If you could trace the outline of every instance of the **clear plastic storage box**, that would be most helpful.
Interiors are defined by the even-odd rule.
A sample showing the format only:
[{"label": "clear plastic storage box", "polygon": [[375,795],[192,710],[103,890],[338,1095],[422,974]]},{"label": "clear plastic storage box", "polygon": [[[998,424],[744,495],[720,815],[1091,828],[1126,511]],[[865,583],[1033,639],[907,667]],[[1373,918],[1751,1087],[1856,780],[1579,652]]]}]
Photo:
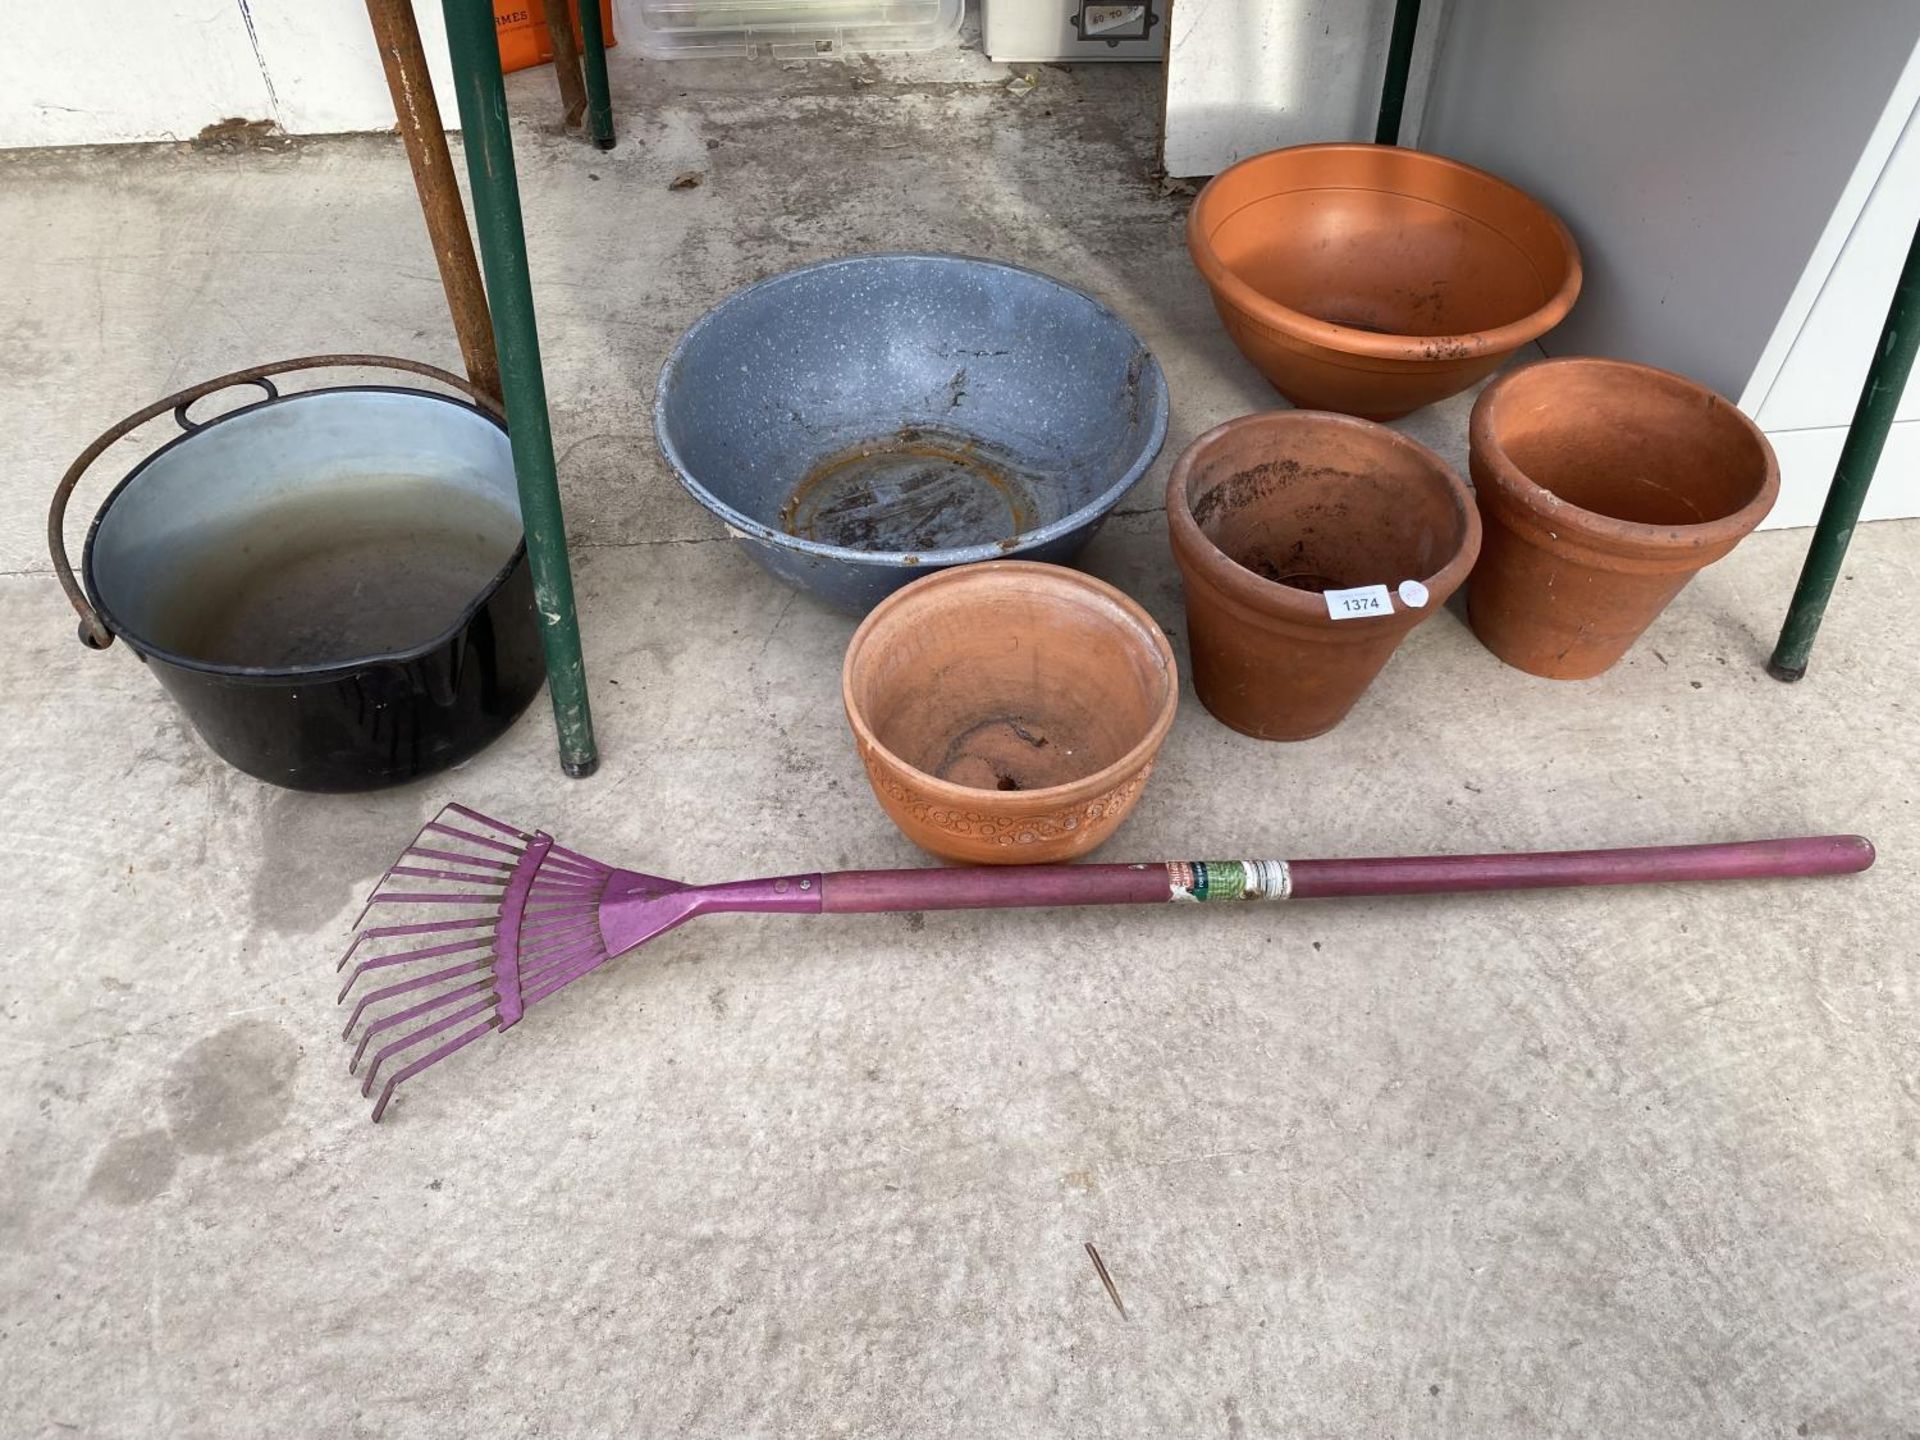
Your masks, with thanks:
[{"label": "clear plastic storage box", "polygon": [[937,49],[952,42],[962,23],[964,0],[641,0],[637,33],[627,36],[649,59],[716,58],[761,55],[784,59],[836,56],[845,53],[903,53]]}]

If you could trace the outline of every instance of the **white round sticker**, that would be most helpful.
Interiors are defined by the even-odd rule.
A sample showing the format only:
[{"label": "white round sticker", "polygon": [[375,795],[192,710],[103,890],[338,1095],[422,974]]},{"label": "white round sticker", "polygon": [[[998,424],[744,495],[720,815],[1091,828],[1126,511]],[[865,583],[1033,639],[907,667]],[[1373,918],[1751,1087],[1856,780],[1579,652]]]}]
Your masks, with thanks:
[{"label": "white round sticker", "polygon": [[1411,579],[1401,581],[1397,588],[1398,596],[1404,604],[1411,608],[1423,608],[1430,598],[1428,589],[1421,581]]}]

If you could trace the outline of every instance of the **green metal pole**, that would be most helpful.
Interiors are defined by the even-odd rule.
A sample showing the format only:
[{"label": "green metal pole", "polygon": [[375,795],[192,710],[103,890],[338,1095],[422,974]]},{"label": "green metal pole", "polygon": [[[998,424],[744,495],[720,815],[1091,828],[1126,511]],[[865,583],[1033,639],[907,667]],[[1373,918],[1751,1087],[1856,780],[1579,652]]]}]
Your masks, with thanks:
[{"label": "green metal pole", "polygon": [[1918,228],[1908,253],[1776,648],[1767,666],[1768,673],[1782,681],[1797,681],[1806,674],[1810,653],[1844,560],[1920,345],[1920,232]]},{"label": "green metal pole", "polygon": [[1397,0],[1388,49],[1386,72],[1374,141],[1380,144],[1397,144],[1398,140],[1420,9],[1419,0]]},{"label": "green metal pole", "polygon": [[616,145],[606,58],[606,45],[599,0],[579,0],[579,15],[584,47],[585,76],[588,93],[588,126],[596,145],[603,150],[611,150]]},{"label": "green metal pole", "polygon": [[593,733],[541,363],[502,72],[490,0],[443,0],[479,243],[499,354],[502,395],[507,412],[524,529],[564,771],[575,779],[591,774],[599,762]]}]

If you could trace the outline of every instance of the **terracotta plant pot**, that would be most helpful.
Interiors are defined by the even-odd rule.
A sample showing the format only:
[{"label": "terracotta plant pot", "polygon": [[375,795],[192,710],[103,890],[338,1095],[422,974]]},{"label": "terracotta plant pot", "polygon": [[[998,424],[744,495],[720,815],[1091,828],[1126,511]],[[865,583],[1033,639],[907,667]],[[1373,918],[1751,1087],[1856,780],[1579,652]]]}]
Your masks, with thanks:
[{"label": "terracotta plant pot", "polygon": [[1178,694],[1176,663],[1164,633],[1141,607],[1111,585],[1062,567],[1023,561],[979,563],[934,574],[895,593],[873,610],[849,643],[843,673],[844,704],[873,790],[885,812],[916,845],[947,860],[992,864],[1060,862],[1086,854],[1108,839],[1135,805],[1174,717]]},{"label": "terracotta plant pot", "polygon": [[[1319,412],[1281,411],[1235,418],[1198,438],[1174,464],[1166,503],[1173,551],[1184,581],[1193,674],[1200,699],[1221,722],[1257,738],[1298,741],[1338,725],[1411,629],[1442,606],[1471,569],[1480,545],[1480,522],[1465,484],[1435,453],[1403,435],[1364,420]],[[1384,585],[1385,595],[1340,598],[1325,593]]]},{"label": "terracotta plant pot", "polygon": [[1699,570],[1724,556],[1766,516],[1778,495],[1776,456],[1759,428],[1728,401],[1685,377],[1646,366],[1607,359],[1569,358],[1526,366],[1490,385],[1475,405],[1470,426],[1471,469],[1486,539],[1468,588],[1469,615],[1474,632],[1501,660],[1536,675],[1566,679],[1591,678],[1613,665]]},{"label": "terracotta plant pot", "polygon": [[1564,225],[1535,199],[1493,175],[1445,158],[1395,146],[1323,143],[1251,156],[1217,175],[1201,192],[1188,217],[1188,247],[1235,345],[1295,406],[1389,419],[1462,391],[1494,371],[1517,348],[1537,339],[1565,317],[1580,292],[1582,273],[1578,250]]}]

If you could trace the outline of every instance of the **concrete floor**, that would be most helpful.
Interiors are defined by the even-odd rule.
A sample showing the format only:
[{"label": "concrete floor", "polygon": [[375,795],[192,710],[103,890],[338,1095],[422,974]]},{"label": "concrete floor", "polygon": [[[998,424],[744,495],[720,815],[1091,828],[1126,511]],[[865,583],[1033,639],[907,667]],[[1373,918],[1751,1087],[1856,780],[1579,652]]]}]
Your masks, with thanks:
[{"label": "concrete floor", "polygon": [[[1274,399],[1223,338],[1181,247],[1182,201],[1152,187],[1154,72],[1049,69],[1022,99],[977,55],[853,66],[655,65],[615,61],[623,143],[609,156],[549,133],[546,77],[516,79],[520,171],[605,769],[584,784],[559,777],[545,705],[460,774],[375,797],[318,798],[266,789],[212,760],[130,653],[84,653],[41,548],[44,500],[69,458],[106,423],[184,382],[285,354],[370,349],[457,363],[398,143],[356,138],[232,156],[170,149],[0,156],[0,327],[11,378],[0,391],[0,750],[9,873],[0,1051],[0,1433],[7,1436],[846,1435],[1912,1435],[1920,1424],[1920,1087],[1913,626],[1920,525],[1864,530],[1805,684],[1784,688],[1761,675],[1805,535],[1762,534],[1688,590],[1625,664],[1596,682],[1557,686],[1500,666],[1450,613],[1418,630],[1347,724],[1312,744],[1266,747],[1226,732],[1191,697],[1115,857],[1382,853],[1640,843],[1860,829],[1881,843],[1880,867],[1857,880],[1248,909],[703,921],[600,973],[414,1084],[378,1130],[345,1074],[332,966],[358,895],[427,813],[451,795],[607,856],[693,878],[916,861],[871,801],[838,713],[838,658],[852,627],[760,574],[672,484],[649,434],[650,386],[669,343],[709,303],[756,276],[851,249],[939,247],[1024,261],[1084,286],[1134,320],[1168,369],[1176,409],[1165,457],[1085,558],[1185,636],[1157,498],[1167,463],[1196,431]],[[1465,405],[1419,414],[1406,427],[1460,459]],[[1128,1310],[1115,1311],[1081,1248],[1098,1243]],[[136,449],[105,462],[95,501]]]}]

